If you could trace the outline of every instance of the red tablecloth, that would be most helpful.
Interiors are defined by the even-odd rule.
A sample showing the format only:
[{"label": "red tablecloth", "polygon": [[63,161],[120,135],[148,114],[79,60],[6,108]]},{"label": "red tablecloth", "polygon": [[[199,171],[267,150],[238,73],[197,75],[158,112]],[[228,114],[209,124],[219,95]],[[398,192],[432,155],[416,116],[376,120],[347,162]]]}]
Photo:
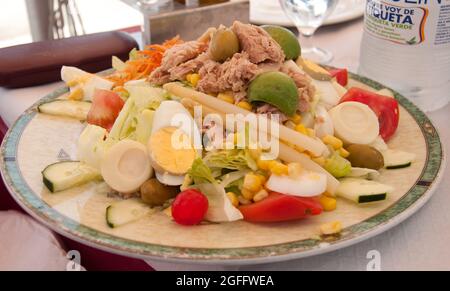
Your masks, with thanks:
[{"label": "red tablecloth", "polygon": [[[61,236],[61,241],[62,241],[66,250],[78,250],[81,255],[81,264],[88,270],[99,270],[132,271],[148,271],[152,270],[150,266],[141,260],[129,258],[104,252],[87,246]],[[24,212],[18,204],[13,199],[5,187],[2,180],[0,178],[0,210],[6,210],[13,209]],[[7,126],[0,117],[0,144],[7,130]]]}]

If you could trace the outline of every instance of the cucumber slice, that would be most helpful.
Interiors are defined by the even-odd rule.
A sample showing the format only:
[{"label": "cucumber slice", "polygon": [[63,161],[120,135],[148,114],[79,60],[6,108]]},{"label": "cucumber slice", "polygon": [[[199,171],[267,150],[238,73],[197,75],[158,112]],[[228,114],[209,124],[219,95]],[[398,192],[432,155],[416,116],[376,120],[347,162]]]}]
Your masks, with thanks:
[{"label": "cucumber slice", "polygon": [[352,167],[350,174],[347,175],[347,177],[361,178],[370,180],[374,180],[378,178],[380,174],[377,170],[364,168]]},{"label": "cucumber slice", "polygon": [[42,171],[43,181],[44,184],[52,193],[57,192],[81,185],[95,180],[101,180],[101,176],[98,170],[84,163],[77,161],[65,161],[52,164],[48,166]]},{"label": "cucumber slice", "polygon": [[114,228],[136,221],[141,218],[150,213],[151,213],[152,209],[141,200],[136,198],[131,198],[133,199],[129,199],[116,202],[107,207],[106,212],[106,221],[109,227]]},{"label": "cucumber slice", "polygon": [[82,101],[66,100],[61,100],[57,99],[59,100],[55,100],[48,102],[44,103],[38,106],[38,112],[47,114],[52,115],[69,117],[77,119],[82,121],[86,120],[89,111],[91,107],[91,102]]},{"label": "cucumber slice", "polygon": [[337,196],[353,201],[357,203],[362,204],[372,202],[385,200],[388,194],[394,190],[391,186],[386,185],[373,181],[366,180],[357,178],[345,178],[340,180],[340,184],[336,192]]},{"label": "cucumber slice", "polygon": [[383,158],[384,156],[385,168],[388,169],[396,169],[405,168],[411,166],[412,162],[415,160],[416,156],[415,154],[405,152],[397,150],[387,150],[382,152]]}]

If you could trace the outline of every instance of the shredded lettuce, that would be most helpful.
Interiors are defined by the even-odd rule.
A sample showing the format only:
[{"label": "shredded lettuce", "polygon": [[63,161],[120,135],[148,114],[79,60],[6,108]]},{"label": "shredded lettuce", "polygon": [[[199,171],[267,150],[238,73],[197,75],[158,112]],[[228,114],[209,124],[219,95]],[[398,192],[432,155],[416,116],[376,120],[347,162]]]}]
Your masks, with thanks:
[{"label": "shredded lettuce", "polygon": [[211,170],[204,162],[201,158],[197,158],[193,163],[190,170],[188,172],[189,175],[192,179],[196,185],[207,183],[215,184],[217,183],[213,175]]},{"label": "shredded lettuce", "polygon": [[351,163],[346,159],[340,156],[338,152],[334,152],[330,157],[326,159],[324,167],[327,171],[335,177],[337,178],[341,178],[346,176],[351,173],[352,169]]},{"label": "shredded lettuce", "polygon": [[137,140],[144,143],[147,139],[147,134],[150,134],[151,130],[150,115],[146,110],[154,110],[159,107],[160,103],[167,98],[167,92],[161,88],[157,88],[145,85],[132,85],[128,86],[125,86],[130,95],[115,122],[110,132],[109,137],[117,141],[127,139]]},{"label": "shredded lettuce", "polygon": [[243,170],[247,169],[256,170],[258,169],[255,160],[251,156],[248,150],[234,149],[232,150],[221,150],[209,152],[204,159],[207,166],[211,168],[223,168],[233,170]]},{"label": "shredded lettuce", "polygon": [[107,132],[104,128],[94,125],[88,124],[83,131],[80,136],[78,141],[77,150],[78,159],[83,162],[99,170],[100,170],[101,159],[103,155],[111,146],[115,144],[114,140],[107,137]]}]

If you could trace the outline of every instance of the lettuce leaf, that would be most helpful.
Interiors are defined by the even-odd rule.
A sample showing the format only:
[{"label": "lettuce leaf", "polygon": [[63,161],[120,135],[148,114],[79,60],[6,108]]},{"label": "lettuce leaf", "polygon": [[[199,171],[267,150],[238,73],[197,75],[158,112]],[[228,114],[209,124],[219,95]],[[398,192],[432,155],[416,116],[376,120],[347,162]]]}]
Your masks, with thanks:
[{"label": "lettuce leaf", "polygon": [[204,159],[206,165],[211,168],[223,168],[233,170],[247,170],[245,169],[258,170],[256,162],[251,156],[248,150],[236,149],[231,150],[221,150],[209,152]]},{"label": "lettuce leaf", "polygon": [[207,166],[201,158],[197,158],[193,163],[190,170],[188,172],[189,176],[193,179],[195,185],[206,183],[216,184],[217,183],[214,177],[213,176],[211,169]]}]

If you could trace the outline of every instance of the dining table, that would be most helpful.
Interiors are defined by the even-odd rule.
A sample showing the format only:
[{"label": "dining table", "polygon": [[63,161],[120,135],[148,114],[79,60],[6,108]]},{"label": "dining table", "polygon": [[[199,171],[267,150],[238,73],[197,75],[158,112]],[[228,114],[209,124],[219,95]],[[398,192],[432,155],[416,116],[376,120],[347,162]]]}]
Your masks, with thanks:
[{"label": "dining table", "polygon": [[[450,176],[447,172],[431,198],[423,207],[410,217],[398,225],[376,236],[348,247],[328,253],[305,258],[268,264],[236,266],[217,266],[167,263],[163,261],[142,261],[135,259],[124,258],[137,269],[174,270],[237,270],[241,271],[318,270],[324,271],[335,270],[341,271],[348,270],[450,270],[450,231],[450,210],[446,208],[450,206]],[[360,45],[363,33],[363,18],[347,22],[321,27],[314,37],[314,41],[317,46],[329,49],[333,53],[334,58],[330,65],[349,69],[349,71],[357,73],[359,65]],[[17,89],[10,89],[0,88],[0,137],[7,127],[12,125],[16,118],[25,110],[39,99],[56,88],[64,85],[59,82],[39,86]],[[445,107],[428,114],[439,132],[444,149],[448,152],[450,141],[450,104]],[[115,260],[120,258],[114,257],[108,257],[108,254],[77,243],[69,246],[84,250],[88,250],[92,261],[89,265],[83,265],[87,269],[108,269],[108,261],[96,264],[96,260]],[[13,201],[2,185],[0,185],[0,201],[8,200],[13,205]],[[450,159],[446,158],[445,164],[448,168]],[[116,263],[115,268],[121,269]],[[377,263],[374,268],[374,258]]]}]

